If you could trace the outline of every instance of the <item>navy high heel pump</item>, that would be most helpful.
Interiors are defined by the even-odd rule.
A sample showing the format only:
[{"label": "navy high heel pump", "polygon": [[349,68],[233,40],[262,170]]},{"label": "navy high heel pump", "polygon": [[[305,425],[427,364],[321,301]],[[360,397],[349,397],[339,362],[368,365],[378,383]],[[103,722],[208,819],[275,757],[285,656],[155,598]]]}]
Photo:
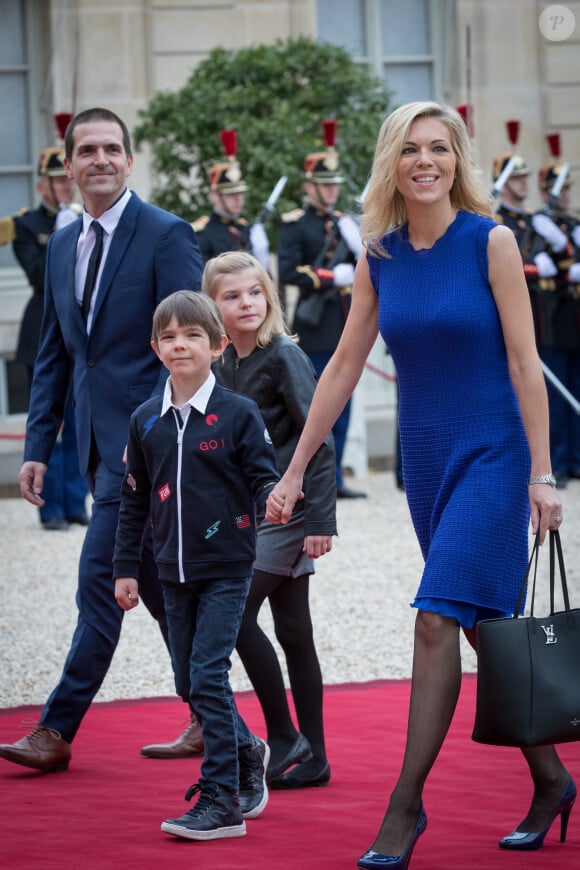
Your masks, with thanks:
[{"label": "navy high heel pump", "polygon": [[425,830],[427,826],[427,817],[422,804],[419,815],[412,837],[405,852],[398,856],[388,856],[370,849],[365,852],[357,862],[357,866],[365,870],[375,868],[396,868],[396,870],[407,870],[414,847],[419,837]]},{"label": "navy high heel pump", "polygon": [[549,829],[559,814],[561,818],[560,842],[565,843],[570,812],[577,796],[577,789],[571,776],[569,776],[568,781],[557,806],[544,829],[538,832],[531,832],[527,833],[515,831],[499,841],[499,847],[503,849],[529,851],[540,849],[543,845],[544,839]]}]

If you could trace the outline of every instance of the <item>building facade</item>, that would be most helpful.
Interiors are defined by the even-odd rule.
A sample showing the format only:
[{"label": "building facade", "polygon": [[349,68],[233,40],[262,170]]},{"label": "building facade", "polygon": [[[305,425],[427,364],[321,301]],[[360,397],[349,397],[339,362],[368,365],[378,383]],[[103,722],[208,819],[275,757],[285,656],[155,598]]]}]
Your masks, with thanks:
[{"label": "building facade", "polygon": [[[357,63],[367,65],[388,82],[392,106],[414,99],[433,99],[453,105],[468,104],[473,107],[474,142],[478,164],[490,180],[492,157],[509,147],[505,122],[516,117],[520,122],[519,148],[534,171],[549,158],[545,136],[559,131],[564,159],[571,164],[572,175],[580,176],[580,1],[564,4],[565,21],[549,15],[551,3],[533,0],[364,0],[114,0],[0,0],[3,25],[0,31],[0,87],[4,121],[0,128],[0,217],[35,203],[35,161],[39,148],[57,141],[53,115],[56,111],[72,112],[94,105],[105,105],[120,114],[131,128],[138,121],[138,112],[157,91],[181,88],[196,65],[217,45],[231,49],[304,35],[344,46]],[[0,248],[0,418],[24,410],[18,377],[11,362],[28,288],[7,244]],[[385,403],[385,389],[391,402],[392,383],[371,372],[366,401],[369,420]],[[131,185],[146,199],[151,188],[150,165],[145,151],[138,156]],[[382,351],[372,363],[389,375],[389,362]],[[533,183],[530,207],[540,204]]]}]

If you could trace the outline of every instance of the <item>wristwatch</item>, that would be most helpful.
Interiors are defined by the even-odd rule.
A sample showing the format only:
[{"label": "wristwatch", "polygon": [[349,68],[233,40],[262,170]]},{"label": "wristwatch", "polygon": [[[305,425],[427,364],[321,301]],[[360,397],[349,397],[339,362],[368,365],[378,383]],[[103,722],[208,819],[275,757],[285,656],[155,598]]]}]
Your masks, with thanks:
[{"label": "wristwatch", "polygon": [[556,479],[552,473],[543,475],[529,478],[528,481],[528,485],[543,484],[548,484],[556,488],[557,483]]}]

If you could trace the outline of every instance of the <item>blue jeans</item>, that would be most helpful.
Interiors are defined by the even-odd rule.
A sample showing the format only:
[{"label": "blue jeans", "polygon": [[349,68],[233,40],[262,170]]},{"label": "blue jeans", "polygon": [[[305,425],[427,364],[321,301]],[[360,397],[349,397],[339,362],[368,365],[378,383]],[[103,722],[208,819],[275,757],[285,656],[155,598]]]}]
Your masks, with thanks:
[{"label": "blue jeans", "polygon": [[195,711],[201,723],[204,742],[204,757],[201,767],[201,781],[214,783],[237,795],[239,788],[239,772],[238,751],[254,745],[254,739],[238,712],[229,681],[230,658],[236,642],[250,583],[250,577],[203,580],[195,580],[182,584],[163,582],[171,655],[177,694]]}]

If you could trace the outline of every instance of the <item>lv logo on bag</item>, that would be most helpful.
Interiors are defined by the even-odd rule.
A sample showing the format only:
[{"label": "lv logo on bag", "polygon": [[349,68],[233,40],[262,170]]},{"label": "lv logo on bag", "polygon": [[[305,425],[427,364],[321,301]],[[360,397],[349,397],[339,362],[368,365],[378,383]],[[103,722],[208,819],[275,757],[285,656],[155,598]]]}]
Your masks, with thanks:
[{"label": "lv logo on bag", "polygon": [[554,644],[558,642],[558,640],[554,633],[554,629],[553,625],[542,625],[541,627],[545,634],[546,638],[546,644]]},{"label": "lv logo on bag", "polygon": [[[550,531],[549,571],[550,612],[542,617],[534,617],[534,605],[539,539],[537,535],[512,617],[482,620],[477,623],[477,649],[478,663],[476,709],[473,737],[477,742],[508,746],[539,746],[580,740],[580,608],[571,609],[559,533]],[[533,571],[529,616],[520,615],[532,567]],[[556,610],[556,563],[559,570],[564,609]]]}]

